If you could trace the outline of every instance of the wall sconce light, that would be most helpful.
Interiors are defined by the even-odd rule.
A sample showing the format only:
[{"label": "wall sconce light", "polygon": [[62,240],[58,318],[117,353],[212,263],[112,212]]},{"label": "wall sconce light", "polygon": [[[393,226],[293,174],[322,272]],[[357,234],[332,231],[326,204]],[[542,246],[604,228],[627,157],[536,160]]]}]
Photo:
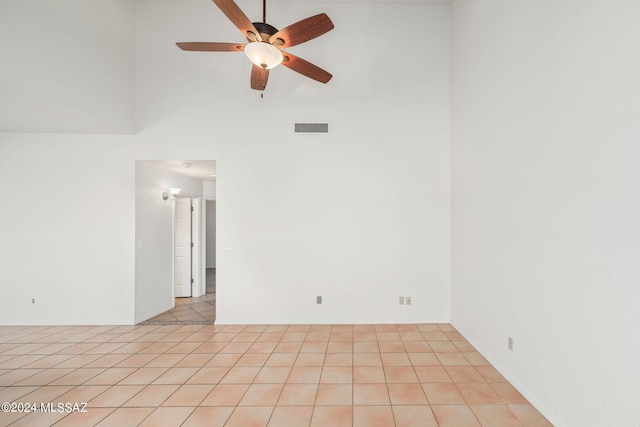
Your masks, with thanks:
[{"label": "wall sconce light", "polygon": [[162,195],[162,199],[166,201],[167,200],[174,200],[179,193],[181,192],[181,188],[170,188],[167,192],[163,192]]}]

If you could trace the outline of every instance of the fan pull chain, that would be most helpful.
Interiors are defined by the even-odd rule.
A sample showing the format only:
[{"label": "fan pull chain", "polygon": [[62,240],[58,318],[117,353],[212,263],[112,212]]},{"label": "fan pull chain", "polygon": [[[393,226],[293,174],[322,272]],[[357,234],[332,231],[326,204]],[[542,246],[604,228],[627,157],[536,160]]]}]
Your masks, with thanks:
[{"label": "fan pull chain", "polygon": [[266,0],[263,0],[263,23],[266,23]]}]

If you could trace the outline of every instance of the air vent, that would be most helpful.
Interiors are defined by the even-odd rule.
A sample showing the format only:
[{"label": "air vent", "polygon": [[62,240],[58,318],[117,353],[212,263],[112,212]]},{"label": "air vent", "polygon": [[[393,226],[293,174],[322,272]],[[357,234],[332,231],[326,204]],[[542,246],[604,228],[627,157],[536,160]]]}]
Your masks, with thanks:
[{"label": "air vent", "polygon": [[295,133],[328,133],[328,123],[295,123]]}]

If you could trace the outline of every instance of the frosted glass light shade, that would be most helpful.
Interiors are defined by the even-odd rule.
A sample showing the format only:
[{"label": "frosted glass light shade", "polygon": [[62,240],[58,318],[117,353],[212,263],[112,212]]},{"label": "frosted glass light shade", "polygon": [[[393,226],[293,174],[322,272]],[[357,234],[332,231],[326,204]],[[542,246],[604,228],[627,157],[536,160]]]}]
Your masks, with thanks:
[{"label": "frosted glass light shade", "polygon": [[256,65],[264,69],[270,69],[280,64],[283,60],[283,56],[280,50],[268,43],[264,42],[252,42],[245,45],[244,51],[247,57]]}]

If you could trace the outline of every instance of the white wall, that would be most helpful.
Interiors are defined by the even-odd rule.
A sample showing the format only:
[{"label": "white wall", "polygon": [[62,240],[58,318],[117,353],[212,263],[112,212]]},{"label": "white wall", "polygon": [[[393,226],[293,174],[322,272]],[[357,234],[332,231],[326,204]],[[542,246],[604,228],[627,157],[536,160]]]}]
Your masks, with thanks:
[{"label": "white wall", "polygon": [[[250,66],[243,54],[183,52],[174,46],[176,41],[241,41],[242,37],[214,5],[203,2],[139,2],[137,9],[137,145],[157,158],[200,158],[217,159],[217,311],[219,323],[316,322],[397,322],[449,320],[449,31],[448,5],[274,4],[268,16],[271,23],[280,27],[324,10],[334,21],[336,29],[291,51],[329,70],[335,76],[326,87],[283,68],[273,69],[264,99],[248,88]],[[294,122],[317,121],[330,123],[329,135],[294,135]],[[415,55],[415,46],[388,36],[370,40],[372,22],[384,22],[388,34],[402,34],[403,40],[420,40],[421,55]],[[250,16],[260,16],[260,7],[240,3]],[[413,296],[413,306],[399,306],[399,295]],[[316,295],[324,296],[324,305],[315,305]]]},{"label": "white wall", "polygon": [[34,325],[43,324],[129,324],[133,321],[134,305],[134,252],[133,247],[134,225],[134,164],[129,151],[132,141],[130,136],[23,134],[0,133],[0,182],[4,183],[0,214],[0,286],[3,292],[0,301],[0,324]]},{"label": "white wall", "polygon": [[0,4],[0,56],[3,62],[0,71],[0,132],[64,132],[130,134],[133,130],[133,118],[135,71],[135,2],[128,0],[91,1],[77,0],[3,0]]},{"label": "white wall", "polygon": [[[640,415],[639,371],[640,275],[640,171],[640,96],[640,4],[636,1],[565,1],[507,2],[495,0],[454,0],[452,8],[453,33],[452,88],[452,323],[498,367],[558,426],[636,426]],[[507,336],[514,337],[514,352],[507,350]]]},{"label": "white wall", "polygon": [[[173,44],[177,41],[242,40],[241,36],[211,2],[141,1],[136,3],[136,134],[126,139],[82,135],[70,136],[72,144],[45,120],[58,115],[56,105],[47,105],[31,120],[26,111],[16,112],[15,123],[25,123],[26,130],[50,132],[37,135],[3,134],[2,182],[21,182],[18,200],[22,201],[42,192],[42,184],[13,161],[52,152],[35,164],[45,164],[49,158],[60,161],[47,167],[46,186],[63,183],[65,197],[72,195],[96,217],[115,210],[114,218],[99,224],[82,224],[80,231],[94,238],[96,256],[86,249],[87,237],[77,237],[61,249],[51,237],[75,234],[77,222],[68,223],[66,212],[38,213],[38,233],[33,238],[42,254],[55,253],[51,259],[36,263],[24,252],[3,273],[3,284],[22,280],[26,266],[44,266],[27,274],[29,282],[65,300],[63,308],[38,317],[16,307],[3,311],[4,323],[130,323],[152,310],[142,298],[151,288],[134,289],[137,277],[133,270],[136,242],[134,226],[135,159],[217,159],[218,278],[218,322],[421,322],[449,320],[449,200],[449,10],[447,5],[385,5],[300,3],[274,6],[269,14],[271,23],[282,27],[318,12],[328,12],[337,29],[290,51],[329,70],[336,77],[325,86],[283,68],[274,70],[264,99],[248,87],[250,67],[244,55],[183,53]],[[117,114],[129,104],[100,93],[86,92],[87,105],[78,107],[89,119],[76,121],[66,116],[61,122],[73,132],[119,128],[101,109]],[[62,264],[62,256],[83,258],[74,279],[58,274],[45,284],[36,280]],[[299,121],[330,122],[329,135],[295,135],[292,126]],[[384,22],[389,34],[403,34],[404,40],[420,40],[422,55],[415,55],[415,46],[387,36],[371,39],[371,22]],[[5,227],[15,230],[32,230],[31,216],[3,213]],[[92,35],[93,29],[54,29],[52,38]],[[8,305],[31,299],[24,287],[8,290]],[[55,76],[64,75],[67,62],[47,61],[43,66]],[[27,13],[11,13],[12,27],[32,26]],[[125,203],[110,203],[89,185],[94,182]],[[99,81],[108,80],[112,67],[94,71]],[[247,13],[259,18],[262,8],[242,3]],[[58,15],[77,17],[65,4],[55,8]],[[413,306],[398,306],[399,295],[413,296]],[[100,36],[109,39],[111,27],[100,27]],[[57,81],[47,81],[46,88],[57,91]],[[108,101],[95,110],[94,97]],[[316,294],[324,296],[324,305],[315,305]],[[21,140],[35,141],[27,150]],[[114,61],[128,69],[127,59]],[[94,267],[108,264],[108,273]],[[1,243],[6,255],[12,245]],[[116,91],[106,82],[105,92]],[[229,242],[234,250],[223,250]]]},{"label": "white wall", "polygon": [[164,201],[161,196],[168,188],[174,187],[181,188],[181,193],[193,197],[202,196],[202,182],[162,169],[156,162],[138,160],[136,164],[136,189],[135,234],[136,255],[135,284],[135,323],[143,321],[170,309],[174,306],[173,293],[173,240],[174,202],[170,200]]}]

